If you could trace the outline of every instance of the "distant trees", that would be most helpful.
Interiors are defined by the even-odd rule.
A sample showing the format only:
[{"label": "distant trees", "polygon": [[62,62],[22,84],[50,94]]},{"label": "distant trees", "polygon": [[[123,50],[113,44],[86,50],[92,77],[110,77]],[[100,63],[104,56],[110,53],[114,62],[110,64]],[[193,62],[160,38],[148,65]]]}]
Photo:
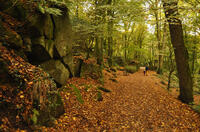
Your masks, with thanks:
[{"label": "distant trees", "polygon": [[[190,10],[195,11],[199,3],[191,0],[183,1],[179,1],[181,8],[178,7],[177,0],[144,0],[140,1],[136,0],[83,0],[77,1],[78,0],[72,2],[70,8],[73,21],[73,28],[76,33],[75,39],[77,44],[84,48],[87,53],[87,58],[91,56],[97,59],[98,64],[102,65],[103,60],[108,60],[106,65],[111,67],[115,65],[114,58],[119,57],[123,59],[126,63],[130,60],[138,61],[140,65],[149,64],[152,69],[156,70],[160,74],[164,73],[168,75],[170,85],[172,75],[176,79],[178,74],[180,89],[180,99],[184,102],[188,103],[193,101],[193,86],[192,76],[196,80],[196,85],[200,84],[200,80],[196,77],[198,73],[198,65],[200,65],[200,60],[197,60],[200,56],[198,47],[199,33],[198,29],[199,25],[200,17],[197,13],[189,12],[187,11]],[[174,55],[176,61],[177,71],[174,62]],[[172,42],[173,48],[170,45]],[[169,23],[169,29],[167,24],[167,23]],[[193,73],[191,78],[191,71]],[[173,49],[175,54],[172,53]],[[187,8],[184,7],[186,4]],[[171,37],[171,41],[170,38],[169,33]],[[169,84],[168,88],[170,88]]]},{"label": "distant trees", "polygon": [[[73,19],[73,28],[76,34],[75,38],[76,44],[79,44],[81,48],[85,47],[87,49],[89,48],[90,50],[84,50],[89,54],[96,57],[98,64],[102,64],[103,58],[107,59],[108,64],[111,68],[114,64],[113,61],[113,57],[122,55],[124,59],[130,56],[134,57],[134,54],[131,52],[129,52],[129,48],[134,49],[133,45],[139,45],[136,43],[142,43],[143,39],[141,39],[141,35],[137,36],[142,40],[135,42],[133,38],[134,38],[133,31],[137,34],[133,25],[136,25],[137,22],[142,20],[142,17],[139,17],[143,14],[142,11],[142,3],[135,0],[128,1],[126,0],[83,0],[79,1],[73,1],[71,8],[71,16]],[[132,31],[129,30],[132,26]],[[121,50],[117,49],[121,48]]]}]

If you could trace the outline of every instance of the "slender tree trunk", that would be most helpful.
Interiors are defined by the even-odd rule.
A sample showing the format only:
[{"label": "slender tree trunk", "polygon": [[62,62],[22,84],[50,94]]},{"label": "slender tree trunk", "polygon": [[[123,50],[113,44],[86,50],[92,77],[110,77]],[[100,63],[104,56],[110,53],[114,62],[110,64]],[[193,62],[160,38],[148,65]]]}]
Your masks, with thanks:
[{"label": "slender tree trunk", "polygon": [[97,61],[97,64],[102,65],[103,64],[103,60],[102,47],[102,43],[100,41],[99,37],[96,37],[95,40],[95,44],[96,42],[95,47],[95,51],[96,55],[97,59],[96,57]]},{"label": "slender tree trunk", "polygon": [[192,73],[192,77],[194,77],[195,72],[195,68],[196,58],[196,42],[195,42],[193,47],[192,60],[192,68],[191,69]]},{"label": "slender tree trunk", "polygon": [[127,36],[125,32],[124,39],[124,45],[125,43],[124,52],[124,56],[126,62],[127,59],[127,48],[128,50],[127,41]]},{"label": "slender tree trunk", "polygon": [[[173,60],[173,56],[172,58],[173,54],[172,52],[173,52],[170,48],[170,54],[168,60],[169,69],[168,82],[168,87],[167,88],[169,92],[171,85],[170,87],[171,83],[171,77],[175,69],[174,61]],[[172,46],[168,47],[171,48],[171,47]]]},{"label": "slender tree trunk", "polygon": [[162,41],[162,42],[159,47],[160,54],[159,55],[159,67],[157,72],[160,74],[164,73],[163,72],[163,66],[164,60],[164,56],[161,51],[163,51],[164,48],[167,42],[167,22],[164,22],[163,32]]},{"label": "slender tree trunk", "polygon": [[169,92],[171,85],[171,76],[173,72],[172,69],[169,73],[168,78],[168,84],[167,89]]},{"label": "slender tree trunk", "polygon": [[[193,44],[193,48],[192,61],[192,70],[191,68],[192,74],[193,79],[194,78],[195,70],[195,64],[197,60],[197,49],[196,51],[197,47],[196,44],[197,46],[197,30],[195,27],[195,32],[194,30],[195,34]],[[197,17],[197,16],[196,15],[196,17]]]},{"label": "slender tree trunk", "polygon": [[[110,68],[113,64],[113,36],[112,38],[113,30],[113,22],[111,18],[109,21],[108,19],[108,61]],[[107,15],[113,17],[113,12],[110,8],[109,10],[108,8]],[[108,0],[108,3],[106,4],[111,5],[112,4],[112,0]]]},{"label": "slender tree trunk", "polygon": [[158,74],[162,74],[162,62],[163,64],[162,59],[163,57],[160,52],[162,51],[161,35],[161,12],[159,8],[160,8],[159,5],[159,0],[156,0],[155,4],[156,6],[156,11],[153,13],[155,13],[156,23],[156,34],[158,45],[159,54],[158,61],[158,67],[157,72]]},{"label": "slender tree trunk", "polygon": [[169,23],[169,27],[171,39],[171,41],[173,45],[175,56],[177,67],[178,75],[179,79],[180,93],[179,98],[182,102],[186,103],[190,103],[193,102],[193,86],[191,74],[188,61],[188,52],[184,44],[183,35],[182,23],[180,19],[176,18],[178,17],[178,5],[177,0],[173,0],[167,1],[169,0],[163,0],[163,5],[165,10],[165,14],[167,19]]},{"label": "slender tree trunk", "polygon": [[[103,37],[98,35],[99,34],[96,34],[95,37],[95,51],[97,63],[98,64],[102,66],[103,62],[103,47],[102,43],[103,43],[102,41]],[[101,1],[95,0],[95,8],[96,8],[95,12],[96,10],[95,15],[96,13],[95,17],[95,21],[96,21],[94,25],[96,26],[102,22],[106,21],[104,20],[106,19],[101,19],[104,18],[106,14],[104,14],[106,13],[101,11],[103,10],[99,10],[98,7],[105,4],[105,1]],[[97,33],[98,33],[99,32],[99,28],[98,28],[94,31]],[[102,18],[97,16],[100,16],[98,15],[102,16]]]}]

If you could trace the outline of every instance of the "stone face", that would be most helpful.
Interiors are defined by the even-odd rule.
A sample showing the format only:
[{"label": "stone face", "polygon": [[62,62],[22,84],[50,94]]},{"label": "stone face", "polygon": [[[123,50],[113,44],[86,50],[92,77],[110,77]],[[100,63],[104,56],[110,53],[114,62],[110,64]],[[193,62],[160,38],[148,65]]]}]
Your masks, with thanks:
[{"label": "stone face", "polygon": [[74,65],[73,70],[75,78],[76,77],[80,77],[81,75],[80,76],[81,72],[81,67],[83,63],[83,61],[84,60],[80,59],[77,58],[73,60],[74,64],[72,65]]},{"label": "stone face", "polygon": [[70,54],[68,55],[64,57],[63,56],[63,60],[64,64],[68,66],[68,69],[72,75],[70,76],[74,76],[74,67],[72,54]]},{"label": "stone face", "polygon": [[[22,6],[23,3],[17,2],[13,7],[13,2],[14,1],[9,1],[3,0],[3,4],[0,4],[0,9],[2,9],[2,14],[0,14],[0,41],[4,44],[8,44],[8,46],[16,50],[20,49],[20,50],[26,54],[30,63],[36,65],[44,64],[49,61],[54,59],[57,65],[63,68],[56,68],[51,70],[51,75],[54,72],[58,72],[58,69],[66,69],[59,71],[61,76],[65,75],[68,79],[69,73],[71,78],[74,74],[73,62],[72,53],[72,30],[69,17],[68,10],[67,8],[62,8],[62,16],[56,16],[48,14],[43,14],[38,12],[34,12],[30,11],[27,7]],[[20,23],[26,22],[23,26],[23,31],[20,30],[14,31],[14,27],[5,27],[6,24],[9,26],[9,23],[6,23],[3,13],[19,23],[17,28],[21,28]],[[57,82],[63,83],[63,79],[54,74]],[[64,65],[59,64],[56,60],[61,60]],[[10,5],[12,8],[9,9]]]},{"label": "stone face", "polygon": [[[65,85],[67,80],[69,76],[74,74],[74,70],[72,52],[72,30],[68,13],[68,9],[62,9],[63,16],[55,16],[47,14],[43,14],[38,12],[33,12],[18,3],[21,3],[17,1],[14,5],[15,1],[8,0],[2,0],[0,3],[0,9],[2,14],[0,14],[0,46],[5,45],[12,49],[16,52],[22,52],[27,57],[28,55],[28,60],[24,60],[23,62],[30,63],[41,66],[45,72],[49,74],[54,80],[53,82],[51,78],[52,84],[56,83],[61,85]],[[56,90],[57,89],[56,84],[53,90],[49,89],[42,89],[42,85],[51,86],[44,80],[37,80],[34,85],[39,87],[32,91],[35,98],[36,102],[44,102],[46,98],[42,98],[43,94],[48,95],[48,100],[45,109],[41,109],[38,123],[44,124],[50,121],[51,119],[60,115],[64,112],[64,107],[61,98],[59,94]],[[11,18],[13,18],[8,20],[15,20],[20,24],[14,25],[11,25],[16,23],[15,22],[7,23],[6,22],[7,17],[4,18],[3,13],[7,15]],[[0,66],[3,66],[2,60],[0,60]],[[1,70],[5,71],[4,69],[0,69],[1,74]],[[50,78],[43,78],[48,80]]]},{"label": "stone face", "polygon": [[69,17],[67,12],[63,12],[63,15],[61,16],[53,16],[53,20],[55,24],[55,34],[54,32],[55,36],[55,45],[57,49],[57,50],[59,53],[60,57],[63,57],[72,52],[71,50],[72,48],[72,31],[70,22]]},{"label": "stone face", "polygon": [[44,32],[44,37],[45,35],[46,39],[51,40],[55,38],[53,38],[54,36],[53,37],[54,33],[54,28],[55,28],[53,24],[52,17],[51,15],[47,15],[46,14],[43,28]]},{"label": "stone face", "polygon": [[[35,116],[39,116],[38,118],[38,122],[36,121],[35,123],[44,125],[49,122],[51,122],[53,118],[57,117],[62,114],[63,114],[64,110],[63,102],[62,101],[60,95],[58,91],[55,83],[48,74],[45,73],[42,69],[32,65],[27,62],[13,52],[9,51],[6,47],[2,46],[0,48],[0,83],[9,84],[14,85],[10,87],[10,91],[6,89],[1,89],[3,93],[11,99],[14,100],[17,98],[16,93],[20,92],[15,90],[20,86],[22,92],[24,92],[27,96],[25,97],[27,101],[21,100],[16,103],[22,104],[23,109],[29,111],[26,106],[31,102],[34,109],[30,110],[30,114],[29,112],[24,115],[22,113],[23,121],[29,122],[32,117],[32,111],[34,116],[34,110],[36,110],[39,114],[35,115]],[[20,110],[14,106],[13,109],[19,111],[17,112],[22,112],[17,110]],[[10,63],[10,60],[12,60],[12,63]],[[17,66],[16,65],[16,64],[21,64]],[[2,82],[4,80],[7,82]],[[29,81],[24,81],[24,80],[28,80]],[[12,76],[12,81],[11,79]],[[0,106],[2,105],[1,103]]]},{"label": "stone face", "polygon": [[38,44],[36,45],[32,45],[31,50],[31,52],[28,56],[30,62],[31,60],[31,63],[37,65],[42,63],[51,59],[51,57],[47,51],[46,51],[44,47]]},{"label": "stone face", "polygon": [[54,78],[56,82],[62,85],[66,84],[67,79],[68,79],[70,74],[69,72],[63,64],[58,60],[51,60],[47,61],[43,63],[40,65],[44,70],[45,71],[50,74],[50,76]]}]

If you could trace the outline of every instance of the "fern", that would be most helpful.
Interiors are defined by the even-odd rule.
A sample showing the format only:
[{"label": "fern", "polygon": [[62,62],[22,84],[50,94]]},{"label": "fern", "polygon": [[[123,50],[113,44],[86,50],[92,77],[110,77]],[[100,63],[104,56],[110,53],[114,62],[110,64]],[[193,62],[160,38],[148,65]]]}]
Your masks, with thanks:
[{"label": "fern", "polygon": [[45,8],[45,12],[49,14],[56,15],[57,16],[62,15],[62,11],[60,9],[54,8]]},{"label": "fern", "polygon": [[41,1],[37,4],[39,5],[37,6],[39,11],[44,14],[51,14],[57,16],[62,15],[62,11],[58,8],[55,7],[66,7],[67,9],[67,5],[68,6],[70,2],[68,1],[62,2],[64,1],[52,0],[39,0]]},{"label": "fern", "polygon": [[73,91],[75,95],[77,100],[82,104],[84,103],[84,99],[83,101],[80,91],[77,87],[72,84],[71,86],[73,89]]}]

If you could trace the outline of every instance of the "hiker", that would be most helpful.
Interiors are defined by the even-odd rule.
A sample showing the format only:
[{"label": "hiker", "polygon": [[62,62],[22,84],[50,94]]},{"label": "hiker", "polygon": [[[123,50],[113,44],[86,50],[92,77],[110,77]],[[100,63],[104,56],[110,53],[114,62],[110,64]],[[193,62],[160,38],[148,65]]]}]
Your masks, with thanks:
[{"label": "hiker", "polygon": [[144,73],[144,77],[146,74],[146,68],[145,66],[143,70],[145,71],[143,71]]},{"label": "hiker", "polygon": [[149,69],[147,65],[145,68],[145,71],[146,77]]}]

